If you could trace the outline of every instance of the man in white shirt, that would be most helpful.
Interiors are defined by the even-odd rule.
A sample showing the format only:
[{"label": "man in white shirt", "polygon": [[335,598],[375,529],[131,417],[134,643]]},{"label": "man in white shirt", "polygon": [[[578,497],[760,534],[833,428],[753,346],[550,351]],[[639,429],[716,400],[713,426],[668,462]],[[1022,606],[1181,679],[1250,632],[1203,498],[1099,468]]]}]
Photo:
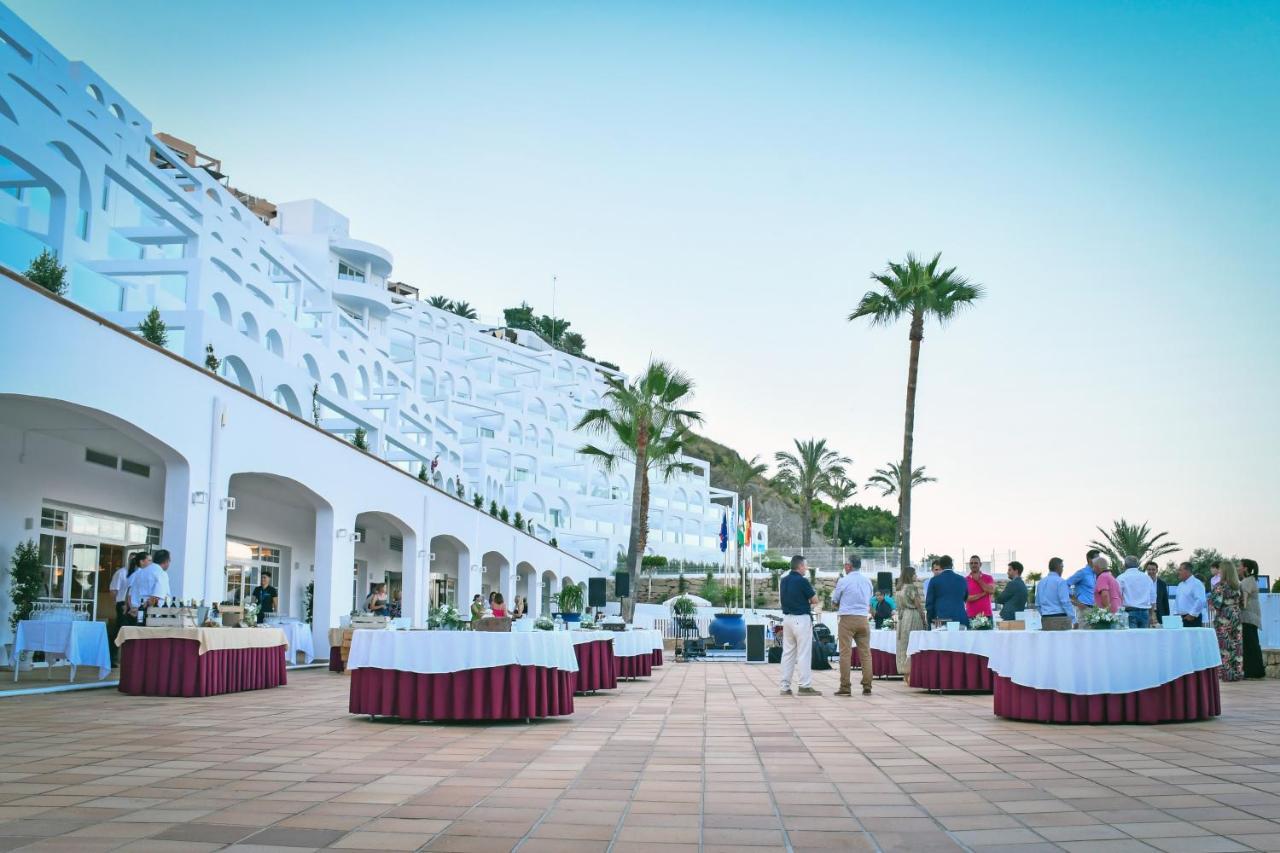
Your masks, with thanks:
[{"label": "man in white shirt", "polygon": [[1178,573],[1180,581],[1176,595],[1176,606],[1185,627],[1203,627],[1207,611],[1206,591],[1203,584],[1192,572],[1191,564],[1186,562],[1179,565]]},{"label": "man in white shirt", "polygon": [[155,552],[150,563],[133,574],[128,584],[128,595],[130,611],[135,614],[143,607],[157,604],[170,595],[170,587],[167,572],[170,560],[169,551],[161,549]]},{"label": "man in white shirt", "polygon": [[1155,605],[1156,587],[1154,581],[1139,568],[1139,560],[1134,556],[1125,556],[1125,570],[1117,578],[1130,628],[1149,628],[1151,611]]},{"label": "man in white shirt", "polygon": [[853,644],[857,645],[860,662],[863,695],[871,695],[873,670],[871,657],[869,617],[872,597],[872,586],[869,580],[858,571],[861,562],[859,557],[853,557],[844,563],[844,574],[837,583],[831,597],[832,603],[838,606],[838,632],[840,655],[840,685],[835,696],[851,696],[851,661]]}]

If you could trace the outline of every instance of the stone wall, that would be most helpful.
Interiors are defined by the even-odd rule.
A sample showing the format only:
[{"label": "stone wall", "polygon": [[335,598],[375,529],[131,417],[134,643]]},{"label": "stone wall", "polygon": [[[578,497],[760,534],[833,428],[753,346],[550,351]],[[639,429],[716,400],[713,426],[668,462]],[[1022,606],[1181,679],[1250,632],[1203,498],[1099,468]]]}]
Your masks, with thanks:
[{"label": "stone wall", "polygon": [[[663,575],[654,575],[651,580],[647,575],[632,585],[632,590],[637,602],[659,604],[679,594],[679,576]],[[759,607],[777,609],[780,605],[776,589],[772,588],[771,578],[756,578],[755,587]],[[695,576],[685,575],[686,592],[691,595],[701,595],[704,580],[703,576]],[[812,582],[819,595],[825,590],[828,595],[834,588],[836,577],[822,577]],[[609,587],[609,592],[612,601],[613,587],[611,580]]]},{"label": "stone wall", "polygon": [[1266,678],[1280,678],[1280,649],[1263,649]]}]

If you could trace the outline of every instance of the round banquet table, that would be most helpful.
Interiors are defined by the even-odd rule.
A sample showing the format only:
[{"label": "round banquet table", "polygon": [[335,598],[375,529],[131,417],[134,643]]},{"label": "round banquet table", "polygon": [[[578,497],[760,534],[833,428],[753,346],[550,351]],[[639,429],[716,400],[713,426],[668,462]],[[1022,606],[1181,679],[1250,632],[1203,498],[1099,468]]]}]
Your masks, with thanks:
[{"label": "round banquet table", "polygon": [[617,662],[614,655],[613,642],[614,632],[604,631],[575,630],[570,632],[578,665],[574,693],[591,692],[602,689],[615,689],[617,685]]},{"label": "round banquet table", "polygon": [[[897,665],[897,636],[895,630],[887,629],[872,629],[870,640],[873,676],[880,678],[899,676]],[[860,656],[855,644],[852,650],[851,666],[861,667]]]},{"label": "round banquet table", "polygon": [[654,642],[661,643],[661,632],[647,629],[614,632],[613,650],[617,663],[618,678],[629,678],[646,677],[652,674],[654,655]]},{"label": "round banquet table", "polygon": [[578,668],[571,631],[500,632],[420,630],[413,631],[363,629],[354,631],[346,667],[351,673],[349,712],[417,721],[530,719],[569,715],[574,712],[573,695]]},{"label": "round banquet table", "polygon": [[1015,644],[1018,638],[1034,632],[984,630],[950,631],[917,630],[910,633],[907,652],[910,658],[909,687],[936,691],[951,691],[989,693],[993,691],[993,679],[988,662],[996,634],[1011,638]]},{"label": "round banquet table", "polygon": [[1030,633],[1015,639],[1012,632],[1000,632],[992,645],[989,663],[994,675],[994,714],[1010,719],[1060,723],[1152,723],[1208,719],[1221,713],[1219,682],[1220,653],[1215,633],[1211,628],[1185,628],[1177,629],[1087,630]]}]

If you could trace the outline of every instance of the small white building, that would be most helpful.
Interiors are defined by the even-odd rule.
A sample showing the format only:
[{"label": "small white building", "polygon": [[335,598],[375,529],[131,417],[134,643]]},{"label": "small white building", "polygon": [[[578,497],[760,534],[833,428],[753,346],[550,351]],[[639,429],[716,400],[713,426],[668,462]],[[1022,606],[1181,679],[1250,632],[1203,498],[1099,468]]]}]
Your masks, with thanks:
[{"label": "small white building", "polygon": [[[413,299],[413,288],[391,283],[393,255],[381,246],[351,237],[348,219],[315,199],[274,205],[230,188],[220,162],[173,138],[153,133],[150,120],[84,63],[71,61],[0,4],[0,266],[21,272],[46,247],[69,268],[68,304],[0,277],[0,553],[6,561],[17,543],[31,537],[42,547],[49,598],[106,607],[109,575],[135,550],[164,546],[174,553],[173,587],[186,598],[233,598],[271,569],[285,614],[302,615],[305,588],[315,582],[316,634],[358,605],[377,580],[403,591],[406,613],[420,622],[430,601],[464,601],[493,586],[543,603],[559,583],[609,572],[627,545],[632,481],[629,469],[609,475],[577,451],[586,439],[574,429],[585,411],[600,404],[611,369],[558,351],[532,333],[459,317]],[[697,474],[652,484],[649,549],[670,559],[718,565],[719,520],[736,496],[710,487],[705,462]],[[154,306],[168,326],[167,355],[118,330],[135,328]],[[491,516],[490,506],[532,523],[524,532]],[[368,437],[368,454],[349,444],[358,428]],[[220,361],[216,377],[203,368],[210,352]]]}]

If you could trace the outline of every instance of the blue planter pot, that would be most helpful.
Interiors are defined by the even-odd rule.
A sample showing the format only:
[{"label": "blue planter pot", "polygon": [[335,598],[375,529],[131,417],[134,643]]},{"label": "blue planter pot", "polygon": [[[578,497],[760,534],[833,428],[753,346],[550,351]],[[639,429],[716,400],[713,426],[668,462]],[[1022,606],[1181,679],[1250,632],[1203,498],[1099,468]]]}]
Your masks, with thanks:
[{"label": "blue planter pot", "polygon": [[577,623],[581,621],[582,615],[581,613],[560,613],[562,620],[566,623]]},{"label": "blue planter pot", "polygon": [[745,650],[745,621],[742,614],[733,614],[717,613],[710,624],[709,630],[717,648],[723,648],[727,645],[734,650]]}]

